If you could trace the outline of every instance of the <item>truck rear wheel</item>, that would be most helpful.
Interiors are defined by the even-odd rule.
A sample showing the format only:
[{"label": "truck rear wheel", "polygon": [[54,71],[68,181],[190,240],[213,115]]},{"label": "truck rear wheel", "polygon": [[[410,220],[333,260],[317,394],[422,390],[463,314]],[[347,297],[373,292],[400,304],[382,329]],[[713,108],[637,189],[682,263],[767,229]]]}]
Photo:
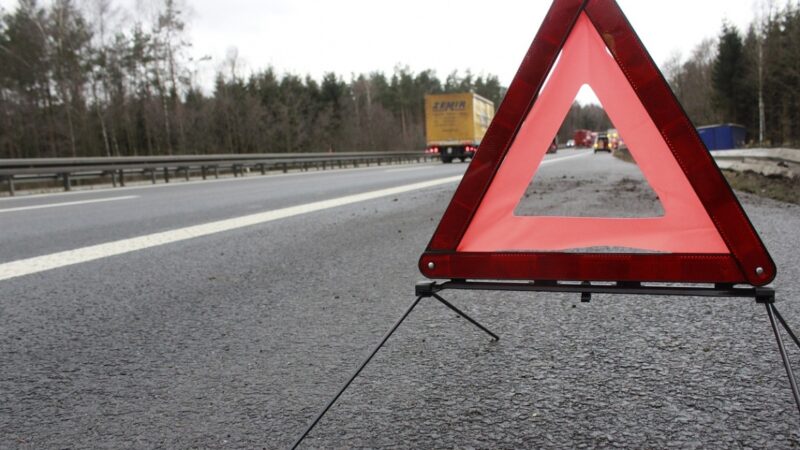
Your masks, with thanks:
[{"label": "truck rear wheel", "polygon": [[452,163],[452,157],[444,156],[442,156],[442,162],[446,164]]}]

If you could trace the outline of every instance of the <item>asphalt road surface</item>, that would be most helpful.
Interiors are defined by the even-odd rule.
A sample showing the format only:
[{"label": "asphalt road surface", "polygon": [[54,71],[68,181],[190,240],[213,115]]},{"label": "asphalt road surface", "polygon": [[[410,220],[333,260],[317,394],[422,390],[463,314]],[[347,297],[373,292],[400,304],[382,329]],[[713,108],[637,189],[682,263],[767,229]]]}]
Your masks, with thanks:
[{"label": "asphalt road surface", "polygon": [[[431,164],[310,173],[52,195],[0,200],[0,448],[287,448],[413,299],[413,286],[421,277],[415,267],[466,166]],[[595,296],[591,304],[581,304],[577,295],[458,292],[446,297],[501,336],[497,344],[438,303],[423,303],[305,441],[303,448],[582,448],[587,447],[682,448],[790,448],[800,446],[800,421],[763,307],[748,300]],[[584,215],[658,214],[658,200],[642,183],[636,167],[604,155],[562,151],[543,167],[517,213]],[[739,196],[778,264],[778,306],[791,325],[800,330],[800,207],[745,195]],[[790,348],[791,361],[800,369],[800,349]]]}]

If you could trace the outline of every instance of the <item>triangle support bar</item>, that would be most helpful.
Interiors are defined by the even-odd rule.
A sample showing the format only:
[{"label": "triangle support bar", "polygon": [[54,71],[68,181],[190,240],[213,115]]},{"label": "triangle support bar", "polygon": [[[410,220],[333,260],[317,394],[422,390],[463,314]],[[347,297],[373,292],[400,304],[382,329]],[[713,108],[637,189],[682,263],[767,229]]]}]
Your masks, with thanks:
[{"label": "triangle support bar", "polygon": [[769,320],[775,335],[781,357],[789,379],[793,397],[800,413],[800,394],[786,350],[778,328],[779,323],[800,348],[800,342],[775,307],[775,290],[768,288],[738,288],[728,284],[711,287],[679,287],[649,286],[638,283],[624,283],[597,285],[589,282],[573,283],[540,282],[536,283],[504,282],[478,282],[462,280],[453,280],[444,282],[421,282],[416,285],[416,299],[359,366],[352,375],[292,445],[291,449],[297,449],[310,433],[399,327],[423,299],[429,298],[437,300],[486,333],[495,341],[499,339],[495,334],[444,299],[440,294],[445,291],[520,292],[567,293],[580,294],[583,302],[589,302],[592,294],[614,294],[632,296],[670,296],[712,298],[752,298],[758,303],[765,304]]}]

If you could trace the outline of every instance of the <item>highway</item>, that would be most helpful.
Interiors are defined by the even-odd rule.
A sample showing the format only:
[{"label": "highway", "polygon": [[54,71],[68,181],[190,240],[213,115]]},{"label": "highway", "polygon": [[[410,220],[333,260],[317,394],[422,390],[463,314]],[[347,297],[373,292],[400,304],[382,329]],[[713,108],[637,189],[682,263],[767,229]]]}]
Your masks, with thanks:
[{"label": "highway", "polygon": [[[424,164],[299,173],[0,199],[0,448],[287,448],[413,299],[413,285],[422,278],[415,266],[467,165]],[[747,301],[596,296],[589,305],[573,295],[456,293],[447,297],[502,337],[496,344],[437,303],[425,304],[415,312],[305,442],[304,448],[384,448],[679,447],[684,448],[791,447],[800,445],[797,414],[763,306]],[[519,210],[528,213],[583,215],[658,215],[658,201],[641,180],[637,167],[602,154],[571,150],[548,156]],[[778,308],[800,332],[800,207],[739,193],[741,201],[778,264]],[[800,370],[800,349],[789,348],[793,363]]]}]

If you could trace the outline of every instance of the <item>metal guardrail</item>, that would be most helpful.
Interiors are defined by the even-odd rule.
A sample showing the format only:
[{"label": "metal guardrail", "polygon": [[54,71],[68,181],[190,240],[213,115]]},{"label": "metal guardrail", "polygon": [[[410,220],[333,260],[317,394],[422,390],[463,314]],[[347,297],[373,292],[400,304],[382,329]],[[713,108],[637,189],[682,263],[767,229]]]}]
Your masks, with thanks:
[{"label": "metal guardrail", "polygon": [[[364,152],[358,153],[249,154],[221,155],[198,155],[131,157],[60,158],[44,159],[0,159],[0,181],[5,181],[9,194],[14,195],[17,183],[52,180],[61,182],[65,190],[71,190],[73,179],[109,177],[112,185],[125,185],[125,176],[139,176],[149,178],[154,185],[160,175],[164,182],[169,183],[171,177],[183,176],[188,181],[193,174],[199,174],[204,180],[210,176],[219,177],[220,171],[229,171],[236,177],[241,176],[253,169],[265,175],[267,171],[279,170],[285,172],[296,169],[306,170],[312,168],[357,167],[361,165],[426,161],[437,157],[421,152]],[[711,153],[720,168],[737,171],[750,171],[770,176],[800,177],[800,150],[777,148],[715,151]]]},{"label": "metal guardrail", "polygon": [[794,179],[800,177],[800,150],[783,148],[761,149],[749,149],[714,151],[711,153],[720,168],[740,172],[750,171],[767,176],[781,176]]},{"label": "metal guardrail", "polygon": [[171,175],[177,177],[181,175],[188,181],[194,172],[206,180],[210,176],[219,177],[220,171],[230,171],[235,177],[243,176],[253,168],[263,175],[270,171],[278,170],[285,173],[290,170],[315,168],[325,170],[329,168],[358,167],[362,165],[427,161],[434,157],[422,152],[355,152],[349,153],[256,154],[159,156],[137,157],[52,158],[48,159],[0,159],[0,181],[5,181],[9,195],[14,195],[17,183],[36,181],[60,181],[66,191],[71,190],[74,180],[80,178],[109,178],[113,186],[125,185],[126,176],[140,176],[151,180],[154,185],[160,174],[165,183],[169,183]]}]

